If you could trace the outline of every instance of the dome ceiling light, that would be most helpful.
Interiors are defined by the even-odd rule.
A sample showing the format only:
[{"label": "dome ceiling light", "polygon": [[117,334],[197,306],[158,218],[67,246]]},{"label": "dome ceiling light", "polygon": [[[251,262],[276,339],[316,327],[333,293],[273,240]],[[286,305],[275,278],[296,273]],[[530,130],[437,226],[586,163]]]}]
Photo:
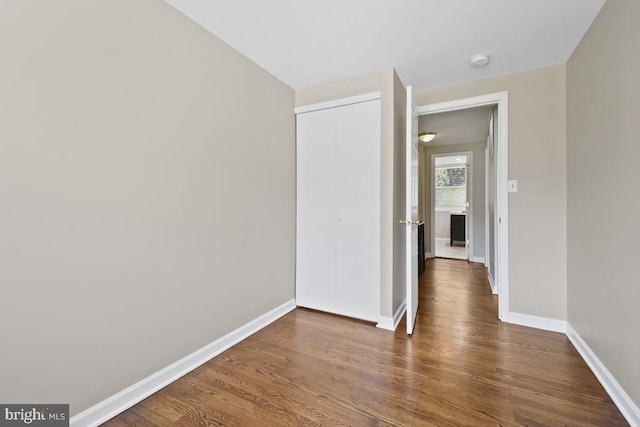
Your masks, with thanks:
[{"label": "dome ceiling light", "polygon": [[437,132],[423,132],[425,133],[420,133],[418,136],[419,140],[425,143],[427,143],[433,140],[437,134],[435,133]]}]

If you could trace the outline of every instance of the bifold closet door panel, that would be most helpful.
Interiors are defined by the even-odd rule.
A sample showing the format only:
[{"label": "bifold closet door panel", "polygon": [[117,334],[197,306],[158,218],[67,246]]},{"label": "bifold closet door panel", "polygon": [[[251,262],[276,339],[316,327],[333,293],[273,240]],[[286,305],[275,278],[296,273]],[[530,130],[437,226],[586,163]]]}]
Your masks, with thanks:
[{"label": "bifold closet door panel", "polygon": [[336,227],[336,312],[357,318],[374,321],[379,321],[380,267],[380,131],[380,99],[341,107],[336,109],[336,152],[335,161],[336,187],[335,191]]},{"label": "bifold closet door panel", "polygon": [[296,299],[297,305],[325,311],[335,312],[335,196],[336,178],[335,165],[336,129],[334,108],[297,115],[297,183],[296,278]]}]

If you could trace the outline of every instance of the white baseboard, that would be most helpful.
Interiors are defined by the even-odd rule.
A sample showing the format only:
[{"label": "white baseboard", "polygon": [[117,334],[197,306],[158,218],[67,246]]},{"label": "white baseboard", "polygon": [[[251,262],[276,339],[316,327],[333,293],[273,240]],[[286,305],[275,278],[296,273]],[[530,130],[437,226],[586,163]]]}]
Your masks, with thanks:
[{"label": "white baseboard", "polygon": [[431,252],[427,252],[426,254],[425,252],[425,259],[429,259],[434,258],[434,257]]},{"label": "white baseboard", "polygon": [[555,332],[565,333],[567,322],[562,320],[555,319],[519,313],[510,312],[508,322],[509,323]]},{"label": "white baseboard", "polygon": [[188,373],[200,366],[219,354],[296,308],[295,300],[292,299],[207,345],[149,376],[116,394],[77,414],[70,419],[70,425],[74,427],[98,426]]},{"label": "white baseboard", "polygon": [[640,427],[640,408],[634,402],[602,362],[570,324],[566,324],[566,335],[580,354],[627,421],[633,427]]},{"label": "white baseboard", "polygon": [[489,271],[487,278],[488,276],[488,279],[492,293],[492,294],[496,295],[498,294],[498,290],[496,286],[493,278],[490,272]]},{"label": "white baseboard", "polygon": [[392,317],[382,316],[381,315],[380,320],[377,324],[376,327],[389,330],[394,331],[396,330],[399,323],[406,311],[406,298],[400,305]]},{"label": "white baseboard", "polygon": [[496,288],[494,280],[490,272],[488,272],[487,278],[493,295],[498,293]]},{"label": "white baseboard", "polygon": [[472,257],[468,260],[471,262],[475,263],[479,263],[484,264],[485,262],[485,258],[483,257]]}]

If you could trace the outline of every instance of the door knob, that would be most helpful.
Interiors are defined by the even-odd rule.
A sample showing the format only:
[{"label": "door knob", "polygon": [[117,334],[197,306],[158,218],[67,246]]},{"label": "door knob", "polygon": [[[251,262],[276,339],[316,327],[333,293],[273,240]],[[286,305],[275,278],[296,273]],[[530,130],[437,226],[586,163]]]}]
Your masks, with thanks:
[{"label": "door knob", "polygon": [[410,221],[404,220],[400,220],[399,222],[400,224],[411,225],[417,225],[421,222],[419,221],[414,221],[408,220]]}]

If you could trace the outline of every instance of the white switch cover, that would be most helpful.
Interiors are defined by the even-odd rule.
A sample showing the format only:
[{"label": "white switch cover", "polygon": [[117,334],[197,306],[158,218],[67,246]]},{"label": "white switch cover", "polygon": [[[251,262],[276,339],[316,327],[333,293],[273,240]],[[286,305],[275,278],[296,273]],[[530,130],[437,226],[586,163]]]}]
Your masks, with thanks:
[{"label": "white switch cover", "polygon": [[508,180],[508,192],[518,192],[518,185],[517,180]]}]

